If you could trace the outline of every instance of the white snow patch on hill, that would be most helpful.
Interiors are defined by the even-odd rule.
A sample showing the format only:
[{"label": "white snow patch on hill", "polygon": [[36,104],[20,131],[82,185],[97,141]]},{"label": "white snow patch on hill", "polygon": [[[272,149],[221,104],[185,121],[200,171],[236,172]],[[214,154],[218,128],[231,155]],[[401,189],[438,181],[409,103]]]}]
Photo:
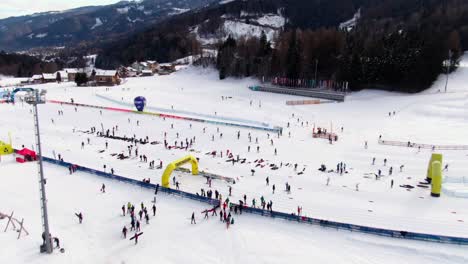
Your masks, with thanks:
[{"label": "white snow patch on hill", "polygon": [[171,8],[174,10],[168,14],[171,15],[175,15],[184,13],[190,11],[190,9],[176,8]]},{"label": "white snow patch on hill", "polygon": [[283,27],[285,23],[285,18],[279,15],[268,14],[256,20],[260,25],[269,26],[277,28]]},{"label": "white snow patch on hill", "polygon": [[92,30],[102,25],[103,25],[103,23],[101,19],[100,18],[96,18],[96,22],[95,23],[91,28],[91,30]]},{"label": "white snow patch on hill", "polygon": [[127,14],[129,10],[129,7],[125,7],[123,8],[117,8],[116,11],[120,14]]},{"label": "white snow patch on hill", "polygon": [[238,38],[243,37],[241,36],[250,37],[254,37],[252,36],[260,37],[263,30],[270,41],[274,38],[275,30],[268,28],[263,27],[244,23],[243,22],[231,21],[226,21],[224,24],[224,28],[223,28],[226,36],[232,35],[233,37]]},{"label": "white snow patch on hill", "polygon": [[47,36],[49,34],[47,33],[40,33],[42,34],[38,34],[34,37],[39,38],[43,38]]}]

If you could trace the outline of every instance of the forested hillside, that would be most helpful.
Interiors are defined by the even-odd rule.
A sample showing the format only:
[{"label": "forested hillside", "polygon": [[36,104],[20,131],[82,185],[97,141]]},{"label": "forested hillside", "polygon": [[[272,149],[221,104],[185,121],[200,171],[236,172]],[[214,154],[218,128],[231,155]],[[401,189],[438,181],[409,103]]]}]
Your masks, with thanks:
[{"label": "forested hillside", "polygon": [[[198,33],[210,34],[216,30],[226,17],[241,18],[247,14],[279,14],[285,17],[286,24],[274,40],[269,41],[263,37],[247,37],[220,39],[224,42],[214,47],[219,50],[216,65],[220,73],[220,77],[234,76],[238,77],[251,76],[262,78],[279,77],[309,79],[315,78],[315,69],[317,65],[318,79],[323,79],[349,82],[352,89],[375,88],[414,92],[427,88],[443,70],[443,61],[447,59],[450,50],[454,64],[468,44],[468,1],[458,0],[383,0],[379,1],[363,0],[292,0],[288,1],[276,0],[252,0],[250,1],[237,1],[211,6],[201,10],[190,12],[171,18],[144,32],[123,40],[102,46],[96,65],[106,68],[112,68],[138,60],[153,59],[164,62],[200,52],[202,47],[192,29],[198,26]],[[359,9],[361,14],[353,28],[339,29],[340,23],[350,20]]]},{"label": "forested hillside", "polygon": [[[352,89],[375,88],[414,92],[427,88],[443,70],[443,61],[447,59],[450,49],[453,63],[457,60],[468,43],[468,2],[457,0],[440,1],[434,0],[423,1],[417,0],[385,0],[362,6],[362,17],[353,30],[339,30],[336,26],[316,29],[306,29],[300,16],[291,22],[289,28],[280,34],[276,43],[267,43],[264,38],[254,39],[227,39],[220,48],[217,63],[221,78],[228,76],[284,77],[292,79],[314,79],[317,64],[318,79],[349,81]],[[299,21],[296,26],[293,21]]]},{"label": "forested hillside", "polygon": [[2,51],[0,53],[0,74],[11,76],[22,77],[30,77],[34,74],[49,73],[57,72],[62,66],[60,62],[45,62],[37,58],[31,56],[15,54],[9,54]]}]

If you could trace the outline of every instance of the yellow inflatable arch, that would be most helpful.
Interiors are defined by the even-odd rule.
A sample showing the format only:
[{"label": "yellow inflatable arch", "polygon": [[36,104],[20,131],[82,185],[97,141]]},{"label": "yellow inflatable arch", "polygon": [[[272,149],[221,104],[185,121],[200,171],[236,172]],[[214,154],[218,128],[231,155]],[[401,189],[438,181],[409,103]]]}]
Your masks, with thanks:
[{"label": "yellow inflatable arch", "polygon": [[2,141],[0,141],[0,155],[6,155],[11,154],[15,151],[14,150],[12,146],[11,139],[11,135],[9,132],[9,143],[6,143]]},{"label": "yellow inflatable arch", "polygon": [[441,193],[442,185],[442,162],[443,158],[442,154],[440,154],[434,153],[434,155],[433,153],[429,162],[427,174],[427,179],[431,184],[431,195],[435,197],[439,197]]},{"label": "yellow inflatable arch", "polygon": [[427,175],[426,179],[430,182],[432,181],[433,171],[432,163],[435,161],[439,161],[442,165],[442,161],[443,157],[442,154],[434,153],[433,153],[429,162],[427,173]]},{"label": "yellow inflatable arch", "polygon": [[168,188],[170,187],[170,177],[173,170],[189,162],[191,163],[192,167],[192,175],[198,175],[198,162],[196,158],[190,155],[175,161],[169,164],[166,168],[162,176],[161,183],[162,181],[162,186]]},{"label": "yellow inflatable arch", "polygon": [[0,155],[5,155],[12,154],[14,151],[11,145],[3,142],[1,140],[0,142]]}]

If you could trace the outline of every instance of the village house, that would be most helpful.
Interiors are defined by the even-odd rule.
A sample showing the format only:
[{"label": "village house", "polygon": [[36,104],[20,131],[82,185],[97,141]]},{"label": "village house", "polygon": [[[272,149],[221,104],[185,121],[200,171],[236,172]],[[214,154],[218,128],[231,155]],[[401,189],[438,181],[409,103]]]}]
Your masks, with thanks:
[{"label": "village house", "polygon": [[60,70],[62,71],[57,71],[55,74],[57,78],[58,73],[59,74],[60,74],[61,83],[62,82],[67,82],[68,80],[68,75],[66,71],[64,70]]},{"label": "village house", "polygon": [[159,75],[167,75],[172,73],[176,71],[175,65],[173,64],[167,63],[165,64],[160,64],[159,67],[159,72],[158,70]]},{"label": "village house", "polygon": [[52,73],[43,73],[42,76],[42,83],[47,83],[56,82],[56,74]]},{"label": "village house", "polygon": [[141,73],[141,71],[145,69],[144,65],[142,63],[138,62],[133,62],[135,63],[132,63],[130,67],[136,70],[138,76],[139,73]]},{"label": "village house", "polygon": [[120,76],[116,70],[97,70],[94,78],[96,85],[101,86],[110,86],[119,85],[121,82]]},{"label": "village house", "polygon": [[141,74],[143,70],[150,70],[154,73],[158,72],[159,68],[159,65],[157,61],[153,61],[149,60],[148,61],[142,62],[136,62],[132,63],[131,68],[135,69],[137,72],[137,74]]},{"label": "village house", "polygon": [[123,78],[134,77],[136,77],[138,73],[137,70],[131,67],[127,67],[121,66],[118,71],[119,72],[119,76]]},{"label": "village house", "polygon": [[127,77],[136,77],[138,75],[138,71],[135,69],[131,67],[127,67],[126,70],[127,68]]},{"label": "village house", "polygon": [[30,79],[30,83],[34,84],[38,84],[42,83],[42,75],[40,74],[36,75],[33,75]]},{"label": "village house", "polygon": [[144,77],[147,76],[153,76],[154,74],[152,70],[142,70],[141,75],[139,75]]},{"label": "village house", "polygon": [[157,73],[159,69],[159,65],[157,61],[153,61],[149,60],[147,61],[148,69],[149,71],[150,69],[153,73]]},{"label": "village house", "polygon": [[67,73],[67,77],[70,82],[74,82],[75,80],[76,74],[79,72],[78,69],[71,68],[67,68],[63,70]]}]

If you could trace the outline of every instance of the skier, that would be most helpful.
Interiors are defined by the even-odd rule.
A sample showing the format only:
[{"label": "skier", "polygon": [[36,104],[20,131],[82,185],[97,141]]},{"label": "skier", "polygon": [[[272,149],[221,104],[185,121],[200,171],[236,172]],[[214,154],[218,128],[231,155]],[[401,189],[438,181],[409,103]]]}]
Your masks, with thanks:
[{"label": "skier", "polygon": [[127,231],[127,229],[125,225],[122,230],[122,232],[124,239],[126,239]]},{"label": "skier", "polygon": [[137,220],[136,223],[136,232],[140,232],[140,221]]},{"label": "skier", "polygon": [[393,188],[394,182],[393,178],[391,181],[391,188]]},{"label": "skier", "polygon": [[266,180],[266,185],[269,186],[269,177],[267,177]]},{"label": "skier", "polygon": [[372,165],[375,165],[375,162],[376,158],[374,157],[372,161]]},{"label": "skier", "polygon": [[101,189],[99,190],[103,193],[105,193],[105,185],[103,182]]},{"label": "skier", "polygon": [[191,224],[196,224],[195,218],[195,214],[193,211],[191,218]]},{"label": "skier", "polygon": [[147,224],[149,224],[149,218],[148,214],[145,214],[146,225]]},{"label": "skier", "polygon": [[123,216],[125,216],[125,205],[123,205],[121,209],[122,209]]},{"label": "skier", "polygon": [[152,207],[153,215],[154,217],[156,213],[156,207],[154,203]]},{"label": "skier", "polygon": [[139,214],[140,221],[142,218],[143,212],[141,209],[138,214]]},{"label": "skier", "polygon": [[75,214],[78,218],[79,219],[79,223],[81,224],[83,219],[83,216],[81,212],[77,213],[79,214],[75,213]]},{"label": "skier", "polygon": [[275,184],[273,184],[272,188],[272,192],[274,195],[275,189]]},{"label": "skier", "polygon": [[60,249],[60,243],[59,238],[55,237],[53,239],[56,244],[56,247],[54,247]]},{"label": "skier", "polygon": [[135,235],[131,238],[129,239],[131,240],[135,239],[135,244],[139,243],[138,242],[138,237],[144,233],[135,233]]}]

